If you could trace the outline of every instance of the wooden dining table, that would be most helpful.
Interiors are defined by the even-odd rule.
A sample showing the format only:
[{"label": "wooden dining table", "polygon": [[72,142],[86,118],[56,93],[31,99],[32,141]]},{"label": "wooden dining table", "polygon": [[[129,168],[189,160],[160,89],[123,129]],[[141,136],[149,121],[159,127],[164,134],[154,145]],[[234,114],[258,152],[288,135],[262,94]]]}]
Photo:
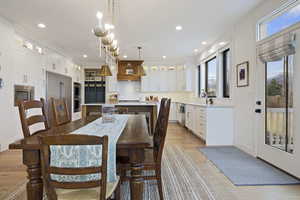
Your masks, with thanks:
[{"label": "wooden dining table", "polygon": [[[125,152],[129,157],[129,162],[131,166],[130,195],[132,200],[143,200],[144,181],[142,177],[141,177],[143,165],[142,164],[145,158],[145,149],[152,145],[151,139],[149,135],[145,115],[129,115],[127,123],[117,142],[117,151]],[[53,128],[49,131],[37,134],[24,139],[19,140],[9,145],[9,149],[21,149],[23,152],[23,164],[27,166],[28,179],[27,188],[27,200],[43,200],[43,183],[41,173],[40,146],[38,138],[39,136],[58,135],[68,134],[92,122],[98,118],[94,116],[88,116],[88,117],[68,123],[68,124]]]}]

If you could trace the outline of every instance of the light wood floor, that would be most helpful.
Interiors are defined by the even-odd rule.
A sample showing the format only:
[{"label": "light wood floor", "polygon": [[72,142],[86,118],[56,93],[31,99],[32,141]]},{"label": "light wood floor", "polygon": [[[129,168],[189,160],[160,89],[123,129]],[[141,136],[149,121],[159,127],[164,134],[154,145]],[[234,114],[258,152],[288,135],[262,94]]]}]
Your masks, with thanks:
[{"label": "light wood floor", "polygon": [[[204,173],[203,177],[206,183],[213,193],[216,200],[300,200],[300,186],[253,186],[249,187],[245,186],[237,187],[231,184],[231,182],[210,162],[198,151],[198,148],[204,145],[200,140],[185,129],[176,124],[170,124],[169,127],[166,145],[175,145],[182,149],[187,155],[194,160],[197,165]],[[21,151],[8,151],[0,153],[0,199],[4,199],[5,196],[16,190],[19,186],[23,184],[26,178],[26,169],[22,164],[22,155]]]}]

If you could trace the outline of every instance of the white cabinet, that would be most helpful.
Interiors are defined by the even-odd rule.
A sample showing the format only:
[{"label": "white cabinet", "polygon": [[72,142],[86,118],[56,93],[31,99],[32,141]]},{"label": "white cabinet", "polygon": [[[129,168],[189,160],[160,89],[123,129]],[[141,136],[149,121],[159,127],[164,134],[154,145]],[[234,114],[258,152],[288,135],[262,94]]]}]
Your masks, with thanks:
[{"label": "white cabinet", "polygon": [[185,71],[184,67],[178,67],[176,71],[176,87],[177,91],[184,91],[186,87],[185,72]]},{"label": "white cabinet", "polygon": [[185,116],[186,114],[185,122],[185,126],[190,130],[193,132],[195,132],[195,128],[196,122],[195,117],[196,115],[195,110],[195,106],[191,105],[186,105],[186,109]]},{"label": "white cabinet", "polygon": [[141,82],[141,86],[142,92],[165,92],[186,91],[192,91],[194,87],[194,81],[193,76],[195,75],[193,72],[193,68],[187,68],[183,66],[179,67],[146,67],[146,76],[142,77]]},{"label": "white cabinet", "polygon": [[186,104],[185,122],[185,126],[192,132],[199,137],[206,141],[206,145],[233,145],[233,110],[231,107],[213,106],[206,106],[194,105]]},{"label": "white cabinet", "polygon": [[171,103],[170,111],[169,116],[169,121],[173,121],[173,122],[178,120],[177,115],[177,103]]},{"label": "white cabinet", "polygon": [[150,78],[150,73],[149,75],[150,71],[149,68],[145,68],[144,71],[145,69],[146,76],[142,76],[141,79],[141,91],[144,92],[150,91],[150,83],[151,85]]},{"label": "white cabinet", "polygon": [[205,137],[206,143],[208,146],[212,145],[233,145],[233,131],[234,133],[233,126],[233,109],[230,107],[210,107],[206,108],[206,114],[205,133]]}]

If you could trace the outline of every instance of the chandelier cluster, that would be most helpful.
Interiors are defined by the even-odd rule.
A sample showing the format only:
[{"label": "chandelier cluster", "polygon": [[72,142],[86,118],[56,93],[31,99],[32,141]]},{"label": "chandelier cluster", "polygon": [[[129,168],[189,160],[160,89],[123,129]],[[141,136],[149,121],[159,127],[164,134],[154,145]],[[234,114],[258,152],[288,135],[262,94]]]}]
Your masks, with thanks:
[{"label": "chandelier cluster", "polygon": [[103,15],[101,12],[97,12],[98,24],[93,30],[94,34],[99,38],[99,43],[100,57],[102,54],[102,49],[106,50],[105,51],[105,55],[106,57],[108,53],[109,54],[113,57],[117,58],[119,55],[119,51],[118,42],[115,38],[115,36],[113,32],[114,26],[115,25],[109,24],[104,24],[103,21]]}]

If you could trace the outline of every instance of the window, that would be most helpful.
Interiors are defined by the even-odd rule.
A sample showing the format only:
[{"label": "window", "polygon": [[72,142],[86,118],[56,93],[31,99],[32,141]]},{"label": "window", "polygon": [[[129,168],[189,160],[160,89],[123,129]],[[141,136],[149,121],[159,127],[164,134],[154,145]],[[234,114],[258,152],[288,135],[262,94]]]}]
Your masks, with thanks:
[{"label": "window", "polygon": [[264,18],[258,25],[258,40],[260,40],[272,35],[285,29],[299,22],[300,22],[300,5],[298,0],[285,5],[270,15]]},{"label": "window", "polygon": [[293,61],[293,56],[286,56],[278,61],[266,62],[266,80],[265,89],[266,93],[265,98],[266,109],[265,124],[265,144],[270,145],[274,147],[293,154],[294,147],[293,126]]},{"label": "window", "polygon": [[226,49],[228,50],[223,51],[222,55],[223,57],[223,97],[226,98],[230,98],[230,82],[229,78],[230,74],[230,49]]},{"label": "window", "polygon": [[208,97],[216,97],[217,95],[217,58],[215,57],[206,62],[206,78],[205,76],[206,82],[206,92]]},{"label": "window", "polygon": [[201,65],[199,65],[198,68],[198,95],[200,98],[201,92]]}]

